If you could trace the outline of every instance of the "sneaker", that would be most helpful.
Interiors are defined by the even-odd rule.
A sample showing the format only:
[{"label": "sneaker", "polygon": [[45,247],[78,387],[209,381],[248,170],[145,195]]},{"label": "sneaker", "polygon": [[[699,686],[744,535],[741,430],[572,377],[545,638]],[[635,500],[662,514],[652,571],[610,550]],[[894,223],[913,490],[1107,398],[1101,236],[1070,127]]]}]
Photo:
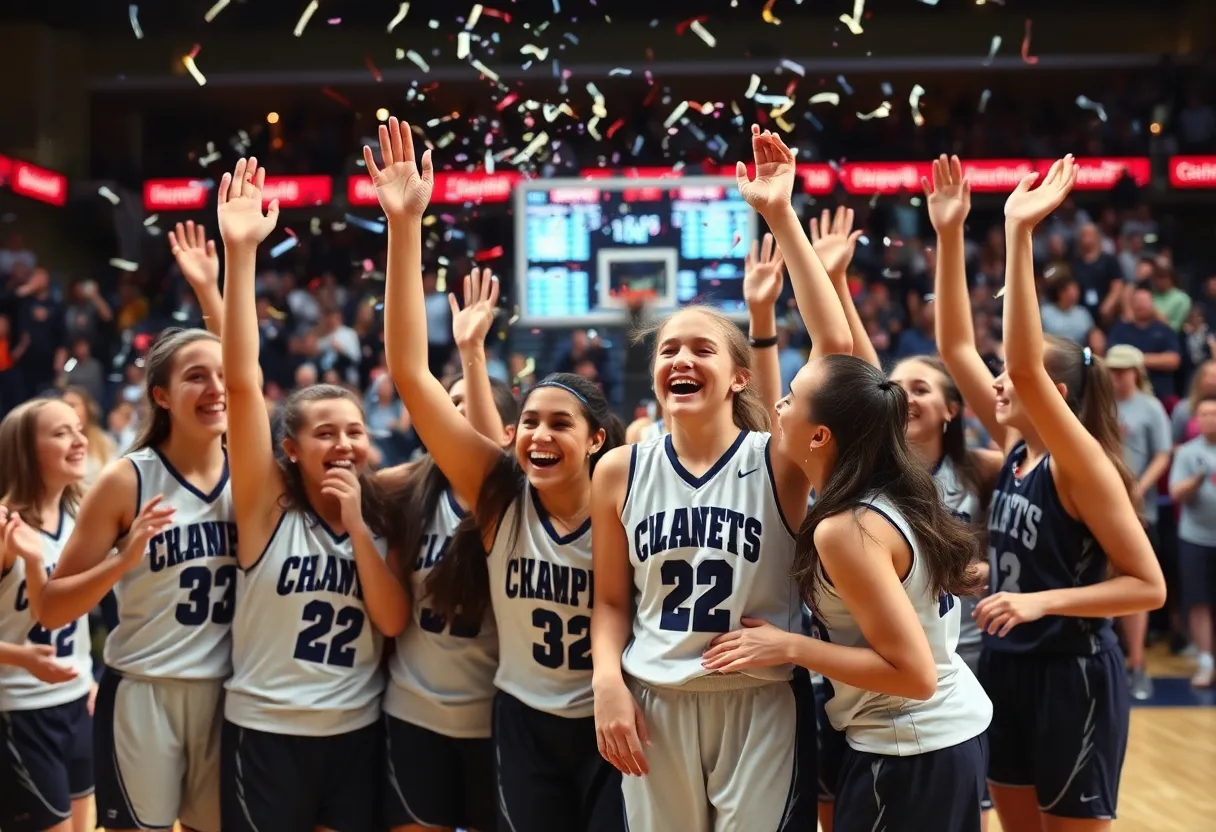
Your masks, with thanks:
[{"label": "sneaker", "polygon": [[1132,670],[1130,678],[1130,693],[1133,698],[1139,701],[1145,701],[1151,699],[1153,695],[1153,682],[1145,670],[1141,668],[1137,670]]},{"label": "sneaker", "polygon": [[1216,670],[1210,666],[1204,667],[1200,666],[1196,671],[1192,678],[1191,683],[1193,687],[1200,688],[1210,688],[1216,680]]}]

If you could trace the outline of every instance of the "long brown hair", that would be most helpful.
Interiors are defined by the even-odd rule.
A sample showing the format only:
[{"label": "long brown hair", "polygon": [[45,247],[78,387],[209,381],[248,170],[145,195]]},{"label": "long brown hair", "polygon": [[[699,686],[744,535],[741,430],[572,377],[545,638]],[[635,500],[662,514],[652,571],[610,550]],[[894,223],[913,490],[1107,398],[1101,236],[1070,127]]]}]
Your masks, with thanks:
[{"label": "long brown hair", "polygon": [[68,385],[62,391],[60,397],[66,402],[68,396],[73,395],[80,399],[86,412],[86,420],[82,428],[88,440],[88,456],[96,460],[103,465],[110,461],[115,450],[114,443],[101,426],[101,410],[97,401],[85,387],[74,385]]},{"label": "long brown hair", "polygon": [[[652,380],[663,330],[676,314],[693,311],[708,317],[724,340],[727,352],[735,368],[747,371],[749,379],[743,389],[732,394],[732,414],[734,423],[739,428],[752,431],[767,432],[771,427],[770,407],[764,404],[753,376],[753,354],[747,339],[738,325],[717,310],[701,304],[691,304],[665,317],[636,327],[630,336],[635,344],[653,335],[654,339],[650,364]],[[661,393],[656,390],[656,403]]]},{"label": "long brown hair", "polygon": [[[11,511],[19,512],[28,524],[37,527],[41,526],[40,508],[42,499],[46,496],[47,487],[37,456],[38,420],[40,414],[51,402],[60,401],[56,398],[38,398],[19,405],[0,422],[0,501]],[[65,487],[60,503],[61,508],[74,517],[83,491],[77,482]]]},{"label": "long brown hair", "polygon": [[804,598],[812,607],[824,576],[814,538],[816,527],[826,518],[863,507],[870,496],[879,493],[894,503],[911,528],[933,593],[970,594],[982,584],[970,568],[979,550],[976,538],[949,513],[942,502],[933,476],[914,458],[906,442],[908,403],[905,391],[870,364],[853,356],[832,354],[819,359],[820,381],[806,404],[804,419],[828,427],[835,442],[836,456],[834,467],[798,533],[794,575]]},{"label": "long brown hair", "polygon": [[205,330],[170,328],[161,333],[149,350],[145,358],[145,393],[148,409],[148,419],[141,427],[138,435],[128,452],[162,445],[169,438],[172,428],[172,416],[168,409],[158,405],[153,392],[158,388],[164,389],[169,386],[176,363],[177,353],[183,348],[199,341],[210,340],[219,343],[219,337]]}]

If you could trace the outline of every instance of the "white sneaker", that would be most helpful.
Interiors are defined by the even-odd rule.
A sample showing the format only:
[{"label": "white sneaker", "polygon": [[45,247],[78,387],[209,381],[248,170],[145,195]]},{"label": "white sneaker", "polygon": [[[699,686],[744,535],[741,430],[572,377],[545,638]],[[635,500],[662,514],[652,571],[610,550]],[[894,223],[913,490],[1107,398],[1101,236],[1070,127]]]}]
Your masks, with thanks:
[{"label": "white sneaker", "polygon": [[1210,688],[1216,680],[1216,669],[1210,666],[1206,667],[1198,667],[1191,680],[1192,686],[1198,688]]}]

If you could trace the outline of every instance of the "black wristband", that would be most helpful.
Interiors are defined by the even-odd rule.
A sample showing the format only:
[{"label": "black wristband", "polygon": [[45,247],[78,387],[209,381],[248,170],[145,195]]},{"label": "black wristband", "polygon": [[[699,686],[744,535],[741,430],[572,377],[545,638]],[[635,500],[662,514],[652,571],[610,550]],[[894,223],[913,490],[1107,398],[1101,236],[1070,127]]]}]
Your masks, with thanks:
[{"label": "black wristband", "polygon": [[752,348],[768,348],[777,346],[779,337],[775,336],[765,338],[749,338],[749,343]]}]

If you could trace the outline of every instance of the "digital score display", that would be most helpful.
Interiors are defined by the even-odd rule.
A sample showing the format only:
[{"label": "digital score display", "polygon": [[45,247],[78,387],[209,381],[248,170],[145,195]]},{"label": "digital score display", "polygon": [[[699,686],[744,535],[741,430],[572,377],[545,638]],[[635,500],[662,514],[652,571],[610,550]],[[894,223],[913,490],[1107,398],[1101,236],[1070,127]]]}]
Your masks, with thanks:
[{"label": "digital score display", "polygon": [[692,302],[707,303],[740,320],[747,319],[742,294],[744,257],[756,232],[756,217],[740,195],[733,177],[705,177],[679,180],[598,179],[594,180],[537,180],[521,183],[516,190],[517,262],[521,323],[531,326],[565,326],[624,323],[628,317],[619,293],[627,289],[654,293],[654,306],[661,310]]}]

